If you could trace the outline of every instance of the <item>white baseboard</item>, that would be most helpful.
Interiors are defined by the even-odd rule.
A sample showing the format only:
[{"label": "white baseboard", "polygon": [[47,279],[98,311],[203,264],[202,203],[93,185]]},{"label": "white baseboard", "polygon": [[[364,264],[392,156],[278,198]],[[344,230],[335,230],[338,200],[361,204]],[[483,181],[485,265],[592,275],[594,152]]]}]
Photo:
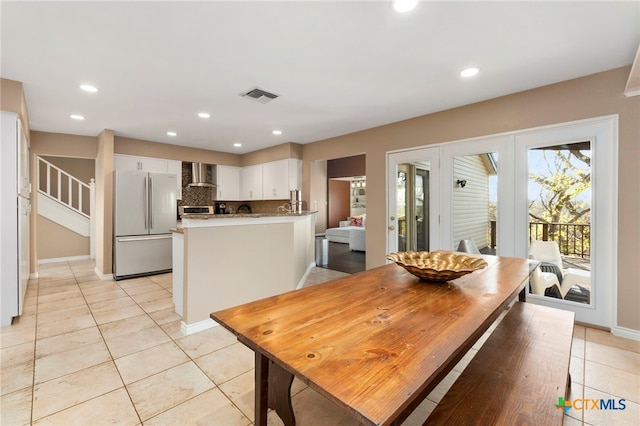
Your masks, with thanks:
[{"label": "white baseboard", "polygon": [[38,264],[47,264],[52,263],[65,262],[81,260],[89,260],[91,256],[87,255],[81,255],[79,256],[72,256],[56,258],[40,259],[38,260]]},{"label": "white baseboard", "polygon": [[611,332],[613,335],[638,341],[640,341],[640,332],[639,330],[635,330],[623,327],[620,327],[616,326],[611,329]]},{"label": "white baseboard", "polygon": [[311,271],[316,265],[315,261],[314,261],[309,264],[309,265],[298,284],[297,283],[296,289],[299,289],[303,287],[306,280]]},{"label": "white baseboard", "polygon": [[94,273],[98,276],[101,281],[108,281],[113,280],[113,274],[103,274],[97,268],[94,268]]},{"label": "white baseboard", "polygon": [[181,331],[184,335],[188,335],[214,327],[219,326],[219,324],[211,319],[207,319],[205,320],[194,323],[190,324],[185,324],[183,320],[181,323]]}]

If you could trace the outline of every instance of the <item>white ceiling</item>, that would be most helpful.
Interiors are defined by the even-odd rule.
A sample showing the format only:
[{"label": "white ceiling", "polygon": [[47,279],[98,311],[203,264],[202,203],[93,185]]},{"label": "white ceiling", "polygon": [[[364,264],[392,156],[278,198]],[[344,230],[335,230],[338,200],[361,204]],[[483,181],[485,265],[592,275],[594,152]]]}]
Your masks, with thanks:
[{"label": "white ceiling", "polygon": [[[229,152],[244,153],[286,142],[307,143],[631,64],[640,42],[640,2],[538,2],[446,2],[422,1],[412,13],[396,14],[388,1],[330,2],[326,1],[118,2],[1,2],[0,7],[1,23],[1,77],[23,82],[32,130],[95,136],[107,128],[121,136]],[[254,85],[282,96],[266,105],[237,96]],[[465,81],[458,72],[470,66],[480,67],[480,74]],[[86,94],[77,87],[88,82],[100,88],[97,94]],[[69,119],[71,112],[86,116],[82,122]],[[208,121],[196,117],[201,110],[212,114]],[[178,132],[177,138],[165,135],[168,129]],[[278,137],[270,133],[276,127],[284,132]],[[244,144],[240,149],[231,146],[235,141]]]}]

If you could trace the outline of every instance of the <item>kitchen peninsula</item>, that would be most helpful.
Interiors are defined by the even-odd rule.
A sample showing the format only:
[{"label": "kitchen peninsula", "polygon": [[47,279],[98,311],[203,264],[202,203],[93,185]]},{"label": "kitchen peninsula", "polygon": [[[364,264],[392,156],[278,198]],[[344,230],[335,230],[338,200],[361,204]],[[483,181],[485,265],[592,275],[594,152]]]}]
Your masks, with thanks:
[{"label": "kitchen peninsula", "polygon": [[190,334],[216,325],[208,316],[211,312],[290,291],[302,285],[309,271],[314,265],[314,212],[296,213],[204,215],[196,214],[182,216],[182,227],[173,231],[173,298],[176,311],[182,318],[181,330],[185,334]]}]

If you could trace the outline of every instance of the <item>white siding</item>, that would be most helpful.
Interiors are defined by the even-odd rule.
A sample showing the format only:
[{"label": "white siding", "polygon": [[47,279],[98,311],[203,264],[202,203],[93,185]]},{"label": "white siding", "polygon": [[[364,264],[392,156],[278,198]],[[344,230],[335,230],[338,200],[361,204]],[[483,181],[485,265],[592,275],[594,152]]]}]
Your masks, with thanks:
[{"label": "white siding", "polygon": [[[489,174],[482,154],[456,157],[453,164],[454,177],[453,182],[454,187],[453,192],[453,249],[456,249],[460,240],[466,238],[472,238],[479,249],[486,247],[490,244],[489,207]],[[467,180],[464,189],[456,184],[456,180]]]}]

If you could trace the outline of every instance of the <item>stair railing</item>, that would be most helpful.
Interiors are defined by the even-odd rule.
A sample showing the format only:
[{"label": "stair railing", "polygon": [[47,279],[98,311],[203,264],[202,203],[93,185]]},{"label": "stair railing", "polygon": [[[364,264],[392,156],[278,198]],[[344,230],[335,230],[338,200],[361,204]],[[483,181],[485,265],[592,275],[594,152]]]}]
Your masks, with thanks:
[{"label": "stair railing", "polygon": [[91,186],[83,182],[46,160],[38,156],[38,175],[37,179],[38,183],[38,191],[43,194],[88,218],[91,218],[91,195],[92,191]]}]

